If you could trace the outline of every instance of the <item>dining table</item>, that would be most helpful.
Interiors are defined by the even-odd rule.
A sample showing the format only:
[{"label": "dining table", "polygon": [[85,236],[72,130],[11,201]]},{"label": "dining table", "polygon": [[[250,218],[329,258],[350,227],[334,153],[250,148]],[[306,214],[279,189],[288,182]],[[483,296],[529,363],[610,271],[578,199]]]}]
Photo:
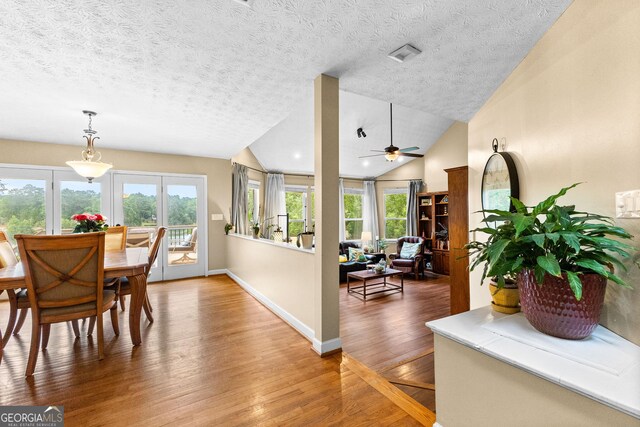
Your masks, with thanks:
[{"label": "dining table", "polygon": [[[131,286],[131,301],[129,307],[129,328],[132,345],[137,346],[142,343],[140,325],[142,308],[146,295],[147,278],[145,273],[149,263],[147,247],[135,247],[117,251],[105,251],[104,268],[104,279],[127,277]],[[0,291],[16,290],[22,288],[26,288],[25,275],[21,262],[15,265],[0,269]],[[0,361],[2,356],[2,337],[0,333]]]}]

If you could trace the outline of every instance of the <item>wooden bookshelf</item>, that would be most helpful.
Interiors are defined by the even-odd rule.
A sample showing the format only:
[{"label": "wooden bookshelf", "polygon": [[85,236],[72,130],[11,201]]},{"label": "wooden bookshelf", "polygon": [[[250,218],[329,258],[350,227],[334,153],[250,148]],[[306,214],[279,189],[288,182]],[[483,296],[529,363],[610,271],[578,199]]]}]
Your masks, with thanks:
[{"label": "wooden bookshelf", "polygon": [[432,252],[432,258],[431,262],[433,272],[440,274],[449,274],[449,248],[448,241],[436,238],[436,232],[441,231],[443,227],[449,228],[449,213],[448,192],[432,192],[430,193],[419,193],[417,196],[417,209],[418,227],[419,235],[427,240],[427,249]]}]

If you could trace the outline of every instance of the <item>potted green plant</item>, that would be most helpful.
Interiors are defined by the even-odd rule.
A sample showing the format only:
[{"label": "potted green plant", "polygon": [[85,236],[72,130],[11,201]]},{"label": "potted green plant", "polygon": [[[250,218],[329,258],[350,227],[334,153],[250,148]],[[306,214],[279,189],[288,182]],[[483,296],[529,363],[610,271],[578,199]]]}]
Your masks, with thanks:
[{"label": "potted green plant", "polygon": [[546,334],[569,339],[581,339],[589,336],[598,323],[607,283],[610,280],[624,287],[631,287],[614,272],[614,267],[626,268],[617,257],[628,258],[633,247],[619,240],[633,238],[623,228],[616,226],[611,218],[601,215],[577,211],[574,206],[560,206],[556,202],[578,183],[561,190],[533,207],[527,207],[519,199],[511,198],[515,211],[484,210],[486,226],[473,230],[485,233],[489,236],[487,241],[474,241],[465,246],[473,260],[469,269],[484,265],[481,283],[487,277],[496,277],[498,288],[504,287],[506,277],[515,277],[520,291],[520,301],[524,315],[535,328]]},{"label": "potted green plant", "polygon": [[258,221],[256,221],[251,224],[251,228],[253,232],[253,237],[254,239],[258,239],[260,236],[260,222]]},{"label": "potted green plant", "polygon": [[77,222],[77,223],[73,230],[73,233],[84,233],[105,231],[108,227],[107,223],[106,225],[107,218],[102,215],[98,213],[94,214],[85,213],[80,214],[76,214],[71,217],[71,219]]},{"label": "potted green plant", "polygon": [[383,239],[379,239],[377,243],[378,245],[379,250],[381,253],[385,253],[386,248],[388,247],[388,243]]},{"label": "potted green plant", "polygon": [[227,236],[229,233],[233,228],[233,224],[229,223],[226,223],[224,227],[225,233]]}]

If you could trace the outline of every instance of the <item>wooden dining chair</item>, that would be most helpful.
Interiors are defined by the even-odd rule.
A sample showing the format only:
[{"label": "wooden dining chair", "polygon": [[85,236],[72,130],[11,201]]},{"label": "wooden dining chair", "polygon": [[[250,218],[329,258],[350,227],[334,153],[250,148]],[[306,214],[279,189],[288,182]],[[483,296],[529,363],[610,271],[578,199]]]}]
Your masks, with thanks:
[{"label": "wooden dining chair", "polygon": [[99,360],[104,359],[104,342],[102,313],[111,309],[111,320],[115,335],[119,335],[118,320],[116,309],[116,295],[113,290],[103,290],[104,268],[104,250],[105,232],[98,232],[60,236],[44,236],[16,235],[25,275],[25,280],[32,313],[32,330],[30,351],[25,376],[31,376],[35,370],[40,342],[42,339],[42,350],[47,348],[51,324],[90,317],[97,316],[98,346]]},{"label": "wooden dining chair", "polygon": [[[145,271],[145,274],[148,280],[151,269],[157,258],[162,241],[167,231],[167,227],[159,227],[154,240],[149,251],[148,265]],[[121,278],[118,293],[121,308],[124,312],[125,308],[124,297],[131,294],[131,287],[127,278]],[[153,310],[147,295],[145,295],[145,300],[143,304],[143,308],[147,317],[150,322],[154,321],[153,317],[151,313]]]},{"label": "wooden dining chair", "polygon": [[106,229],[105,242],[105,251],[118,251],[126,249],[127,233],[127,226],[117,226],[111,226]]}]

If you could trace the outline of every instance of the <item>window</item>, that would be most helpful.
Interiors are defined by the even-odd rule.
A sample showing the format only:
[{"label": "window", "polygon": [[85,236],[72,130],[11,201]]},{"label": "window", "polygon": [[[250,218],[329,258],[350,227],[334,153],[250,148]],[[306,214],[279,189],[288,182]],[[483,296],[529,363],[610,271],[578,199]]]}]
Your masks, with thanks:
[{"label": "window", "polygon": [[363,227],[363,190],[350,188],[345,188],[344,193],[345,235],[345,240],[358,240],[360,239]]},{"label": "window", "polygon": [[313,231],[314,221],[314,193],[312,187],[302,186],[285,186],[285,198],[286,210],[289,215],[289,234],[290,238],[294,238],[300,233],[306,231]]},{"label": "window", "polygon": [[385,216],[384,220],[385,226],[385,239],[396,239],[405,235],[406,233],[407,199],[407,188],[399,188],[397,189],[384,189],[384,208]]},{"label": "window", "polygon": [[[247,204],[247,213],[248,223],[251,224],[257,222],[259,219],[259,191],[260,183],[257,181],[249,181],[248,189]],[[248,231],[251,232],[251,230]]]}]

